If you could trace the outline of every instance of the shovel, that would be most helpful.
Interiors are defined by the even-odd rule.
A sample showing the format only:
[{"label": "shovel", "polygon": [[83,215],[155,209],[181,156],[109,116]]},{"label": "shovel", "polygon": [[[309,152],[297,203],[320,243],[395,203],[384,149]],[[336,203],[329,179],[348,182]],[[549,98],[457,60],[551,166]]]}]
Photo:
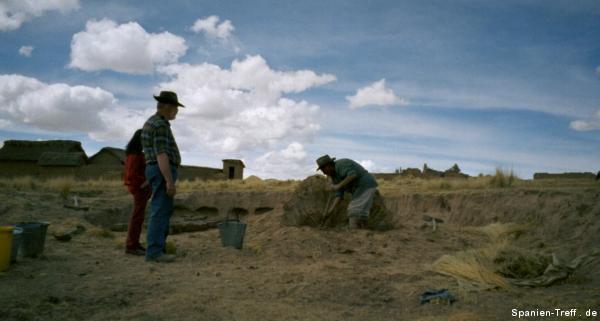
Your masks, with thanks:
[{"label": "shovel", "polygon": [[333,212],[332,212],[328,215],[327,211],[329,210],[333,196],[331,195],[329,195],[326,207],[325,208],[322,216],[323,218],[323,220],[321,224],[321,228],[325,228],[328,222],[333,214]]}]

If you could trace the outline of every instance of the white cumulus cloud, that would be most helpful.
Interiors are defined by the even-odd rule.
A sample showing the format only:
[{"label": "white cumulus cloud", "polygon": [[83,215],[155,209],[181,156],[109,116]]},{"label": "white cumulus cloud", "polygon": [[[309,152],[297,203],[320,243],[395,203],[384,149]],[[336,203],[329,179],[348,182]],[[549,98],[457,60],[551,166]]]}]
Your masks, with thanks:
[{"label": "white cumulus cloud", "polygon": [[570,123],[570,127],[575,130],[578,131],[584,131],[599,130],[600,128],[600,110],[598,110],[590,119],[586,120],[579,120],[573,121]]},{"label": "white cumulus cloud", "polygon": [[31,46],[22,46],[19,50],[19,54],[26,57],[30,57],[34,48]]},{"label": "white cumulus cloud", "polygon": [[131,129],[123,130],[124,124],[132,124],[131,120],[135,118],[139,123],[144,117],[118,106],[113,94],[98,87],[94,88],[85,86],[70,86],[62,83],[48,84],[32,78],[14,74],[9,75],[0,75],[0,116],[3,126],[16,125],[27,126],[57,132],[77,132],[88,133],[90,137],[98,140],[114,138],[122,139],[128,136]]},{"label": "white cumulus cloud", "polygon": [[319,75],[309,70],[287,71],[272,70],[261,56],[249,56],[242,60],[235,60],[229,69],[223,69],[219,66],[205,63],[200,65],[176,64],[159,68],[160,72],[172,77],[170,81],[160,84],[156,91],[165,90],[175,90],[186,107],[181,109],[175,130],[178,135],[178,143],[191,150],[208,150],[220,154],[228,154],[260,148],[269,150],[290,142],[310,140],[320,128],[316,119],[319,107],[306,101],[296,101],[283,96],[288,93],[297,93],[335,80],[335,76],[326,74]]},{"label": "white cumulus cloud", "polygon": [[241,52],[241,43],[234,37],[233,32],[235,28],[230,20],[226,20],[221,23],[219,17],[215,15],[197,20],[190,29],[191,30],[196,33],[203,33],[210,41],[215,40],[218,42],[225,48],[231,49],[237,53]]},{"label": "white cumulus cloud", "polygon": [[392,89],[386,87],[385,80],[384,78],[366,87],[358,89],[355,95],[346,97],[349,103],[349,108],[354,109],[369,106],[383,106],[402,105],[406,105],[409,103],[404,99],[400,98],[394,93]]},{"label": "white cumulus cloud", "polygon": [[316,174],[315,170],[316,166],[311,160],[307,159],[307,154],[302,144],[295,142],[291,142],[285,149],[270,151],[258,157],[254,160],[248,163],[248,167],[251,174],[264,178],[291,179],[289,178],[300,179],[312,174]]},{"label": "white cumulus cloud", "polygon": [[220,23],[219,24],[220,18],[217,16],[213,15],[202,19],[198,19],[191,28],[191,30],[197,33],[204,32],[208,37],[218,38],[222,40],[227,40],[231,37],[233,32],[235,28],[230,20],[226,20]]},{"label": "white cumulus cloud", "polygon": [[71,44],[71,61],[69,65],[72,68],[77,68],[87,71],[93,71],[107,69],[125,73],[144,74],[152,73],[157,65],[163,65],[177,62],[179,58],[185,54],[188,48],[184,39],[168,32],[157,33],[149,33],[136,22],[130,22],[118,25],[115,21],[107,19],[96,21],[88,21],[85,30],[74,35]]},{"label": "white cumulus cloud", "polygon": [[358,162],[360,165],[368,171],[371,172],[374,170],[375,170],[376,166],[375,162],[371,160],[362,160]]},{"label": "white cumulus cloud", "polygon": [[36,17],[41,16],[47,12],[57,10],[65,13],[79,8],[79,0],[2,0],[0,3],[0,31],[5,31],[14,30],[20,28],[22,24]]}]

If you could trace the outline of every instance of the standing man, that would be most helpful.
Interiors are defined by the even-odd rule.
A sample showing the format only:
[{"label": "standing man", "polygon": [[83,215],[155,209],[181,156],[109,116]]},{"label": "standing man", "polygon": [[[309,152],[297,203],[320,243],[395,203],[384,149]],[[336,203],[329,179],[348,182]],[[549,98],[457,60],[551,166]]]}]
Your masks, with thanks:
[{"label": "standing man", "polygon": [[173,212],[173,199],[176,193],[175,183],[177,179],[177,169],[181,162],[179,150],[170,127],[170,120],[175,120],[179,107],[185,107],[178,100],[177,96],[174,92],[162,91],[159,96],[153,96],[157,101],[157,112],[145,122],[142,132],[142,145],[146,160],[146,166],[145,175],[152,189],[152,196],[147,233],[146,261],[163,262],[174,262],[174,256],[165,254],[164,251],[169,230],[169,222]]},{"label": "standing man", "polygon": [[348,206],[347,213],[349,220],[349,229],[363,228],[367,226],[367,222],[374,198],[377,193],[377,183],[374,177],[364,169],[361,165],[354,161],[349,159],[342,159],[336,160],[328,155],[324,155],[317,159],[318,170],[320,170],[332,180],[332,188],[336,193],[335,199],[331,207],[327,209],[327,215],[330,215],[343,199],[344,193],[347,191],[352,194],[352,199]]}]

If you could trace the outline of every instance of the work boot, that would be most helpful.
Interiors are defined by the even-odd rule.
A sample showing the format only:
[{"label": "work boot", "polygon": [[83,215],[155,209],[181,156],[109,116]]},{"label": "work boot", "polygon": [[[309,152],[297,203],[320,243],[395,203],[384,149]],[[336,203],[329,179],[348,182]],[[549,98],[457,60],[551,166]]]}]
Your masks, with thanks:
[{"label": "work boot", "polygon": [[359,223],[360,219],[359,218],[351,217],[349,218],[348,229],[352,230],[359,229]]},{"label": "work boot", "polygon": [[360,218],[362,219],[359,219],[358,224],[358,228],[361,229],[368,229],[368,220],[364,218]]},{"label": "work boot", "polygon": [[146,258],[146,261],[149,262],[166,263],[170,263],[175,261],[175,257],[174,255],[164,254],[155,258]]},{"label": "work boot", "polygon": [[145,249],[137,248],[127,248],[125,251],[126,254],[134,255],[138,256],[142,256],[145,255]]}]

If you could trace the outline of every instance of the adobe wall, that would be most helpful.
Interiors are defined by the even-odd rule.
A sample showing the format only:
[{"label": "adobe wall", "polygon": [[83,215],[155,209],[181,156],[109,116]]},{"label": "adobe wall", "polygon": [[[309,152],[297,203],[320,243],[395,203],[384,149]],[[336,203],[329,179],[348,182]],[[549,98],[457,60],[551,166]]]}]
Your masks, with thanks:
[{"label": "adobe wall", "polygon": [[37,162],[27,161],[0,161],[0,177],[5,177],[28,176],[35,176],[33,177],[39,176],[39,169]]}]

